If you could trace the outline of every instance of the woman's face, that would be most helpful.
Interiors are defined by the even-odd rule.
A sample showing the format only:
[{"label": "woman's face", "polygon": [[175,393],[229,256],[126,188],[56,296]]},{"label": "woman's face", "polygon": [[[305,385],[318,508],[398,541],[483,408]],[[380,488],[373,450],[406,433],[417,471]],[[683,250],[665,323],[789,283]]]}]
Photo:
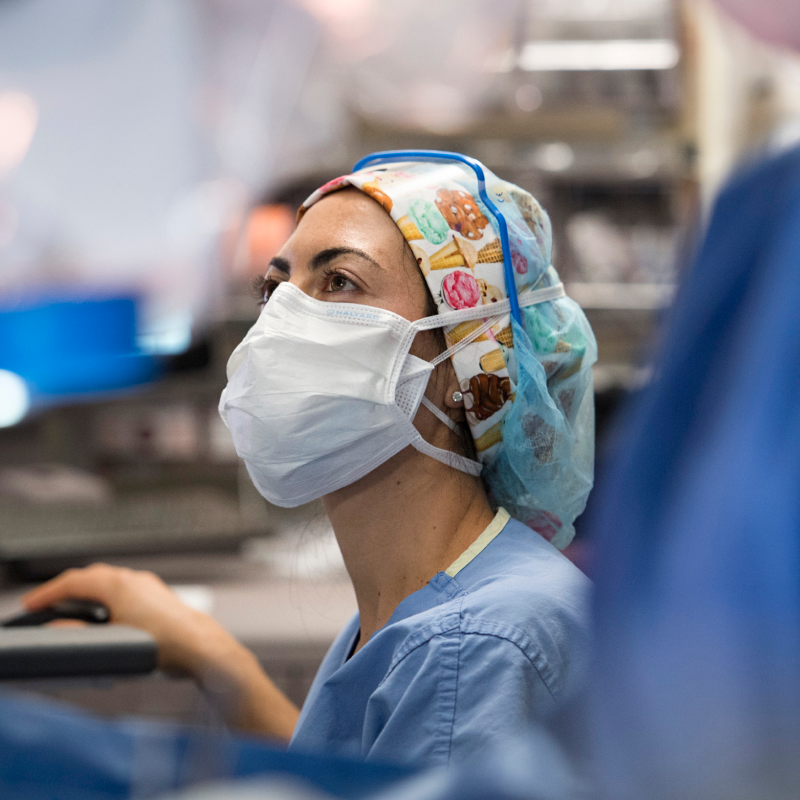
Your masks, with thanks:
[{"label": "woman's face", "polygon": [[422,276],[398,228],[383,208],[362,192],[352,188],[335,192],[325,197],[308,209],[294,233],[271,262],[262,284],[263,300],[267,300],[279,283],[287,280],[315,299],[330,302],[348,302],[388,309],[410,320],[415,320],[429,314],[429,300]]},{"label": "woman's face", "polygon": [[[261,295],[264,302],[281,282],[288,281],[313,298],[327,302],[355,303],[387,309],[412,321],[436,313],[419,267],[397,226],[381,206],[359,190],[351,188],[328,194],[306,212],[294,233],[270,264],[261,284]],[[463,408],[451,398],[459,385],[449,359],[437,365],[425,394],[438,407],[457,409],[456,418],[463,421]],[[414,420],[414,424],[426,440],[440,447],[463,452],[463,443],[425,408]],[[418,334],[410,350],[410,354],[429,361],[444,350],[445,344],[440,331],[423,331]]]}]

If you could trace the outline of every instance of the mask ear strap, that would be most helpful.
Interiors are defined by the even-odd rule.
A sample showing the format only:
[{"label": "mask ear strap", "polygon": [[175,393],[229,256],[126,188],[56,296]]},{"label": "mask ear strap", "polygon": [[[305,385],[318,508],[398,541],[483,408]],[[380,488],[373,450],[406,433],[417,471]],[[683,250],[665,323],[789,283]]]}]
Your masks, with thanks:
[{"label": "mask ear strap", "polygon": [[431,363],[434,367],[448,359],[488,331],[502,317],[494,316],[487,320],[468,335],[433,359]]},{"label": "mask ear strap", "polygon": [[[465,321],[480,319],[485,319],[489,316],[500,316],[509,312],[510,302],[507,298],[487,306],[482,305],[471,308],[437,314],[422,318],[410,324],[415,336],[418,331],[436,328],[453,326]],[[522,308],[567,296],[562,282],[552,286],[534,290],[527,290],[519,296],[519,307]]]},{"label": "mask ear strap", "polygon": [[[466,337],[442,353],[430,362],[434,367],[453,355],[472,342],[494,325],[503,314],[508,312],[510,304],[507,299],[491,305],[491,316],[487,318],[487,307],[482,306],[424,318],[411,324],[407,335],[412,340],[418,331],[451,326],[467,320],[483,319],[485,321]],[[418,432],[412,444],[417,450],[451,467],[475,476],[480,475],[482,470],[482,464],[459,454],[436,447],[428,442]],[[519,299],[520,308],[556,299],[565,296],[564,284],[559,283],[554,286],[526,292]],[[461,432],[458,425],[423,395],[420,402],[442,422],[455,432]]]},{"label": "mask ear strap", "polygon": [[481,474],[482,468],[481,464],[466,457],[448,450],[441,449],[427,442],[419,433],[413,442],[412,440],[412,446],[419,451],[453,468],[471,475],[476,476]]},{"label": "mask ear strap", "polygon": [[[480,475],[483,466],[478,462],[453,452],[436,447],[425,440],[418,432],[416,438],[412,443],[415,449],[453,468],[474,476]],[[423,395],[421,403],[441,421],[456,433],[461,433],[458,424],[450,418]]]},{"label": "mask ear strap", "polygon": [[[491,316],[487,316],[487,307],[481,306],[475,308],[426,317],[413,323],[414,335],[417,331],[441,327],[450,327],[465,321],[484,319],[483,323],[465,337],[433,359],[431,363],[435,366],[451,357],[487,331],[507,313],[509,303],[507,299],[491,305]],[[554,286],[526,292],[519,299],[519,304],[522,308],[560,298],[566,296],[563,284],[559,283]]]},{"label": "mask ear strap", "polygon": [[460,433],[460,429],[459,425],[436,406],[426,397],[423,394],[420,403],[423,406],[454,432]]}]

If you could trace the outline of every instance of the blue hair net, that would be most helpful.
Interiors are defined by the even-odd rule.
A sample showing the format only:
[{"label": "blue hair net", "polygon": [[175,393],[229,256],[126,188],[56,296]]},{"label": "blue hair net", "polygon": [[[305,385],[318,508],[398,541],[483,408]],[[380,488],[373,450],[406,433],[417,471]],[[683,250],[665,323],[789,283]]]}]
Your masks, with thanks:
[{"label": "blue hair net", "polygon": [[[591,368],[597,358],[597,343],[584,313],[572,299],[565,297],[521,309],[524,328],[512,319],[514,358],[509,360],[509,374],[516,387],[515,398],[504,418],[502,446],[485,465],[483,476],[496,502],[562,549],[574,536],[573,522],[583,510],[593,483],[594,447],[594,400]],[[549,218],[533,196],[517,187],[494,178],[491,187],[508,224],[512,260],[519,295],[527,289],[556,285],[560,279],[551,264],[552,234]],[[528,272],[518,269],[527,261]]]}]

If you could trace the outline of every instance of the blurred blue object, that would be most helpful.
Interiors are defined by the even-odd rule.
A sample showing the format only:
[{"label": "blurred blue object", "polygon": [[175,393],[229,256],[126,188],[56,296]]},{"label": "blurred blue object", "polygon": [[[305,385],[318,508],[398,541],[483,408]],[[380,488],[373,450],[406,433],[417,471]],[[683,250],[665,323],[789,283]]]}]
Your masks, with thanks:
[{"label": "blurred blue object", "polygon": [[413,773],[409,768],[286,751],[256,738],[235,738],[222,729],[204,729],[136,719],[109,721],[46,701],[16,698],[7,692],[0,696],[0,796],[5,800],[105,800],[154,797],[168,791],[211,780],[272,774],[291,777],[333,796],[356,800],[374,793]]},{"label": "blurred blue object", "polygon": [[[601,499],[589,533],[596,548],[595,655],[589,709],[574,709],[567,731],[572,739],[571,763],[558,757],[557,743],[535,730],[515,744],[501,743],[485,759],[472,759],[444,790],[391,795],[393,800],[702,800],[796,800],[800,795],[800,310],[800,153],[799,149],[741,172],[719,199],[704,243],[673,307],[654,380],[625,415],[625,438],[609,477],[597,486]],[[574,735],[588,730],[588,742]]]},{"label": "blurred blue object", "polygon": [[598,761],[610,798],[688,799],[800,798],[800,152],[799,148],[740,173],[719,198],[704,243],[676,301],[654,381],[628,419],[628,439],[609,482],[600,488],[602,504],[595,530],[598,557],[596,607],[596,705]]},{"label": "blurred blue object", "polygon": [[22,377],[28,385],[34,403],[46,404],[83,395],[127,388],[152,380],[158,373],[158,362],[151,356],[140,351],[136,344],[137,324],[137,301],[131,297],[96,297],[56,299],[39,297],[0,301],[0,368]]}]

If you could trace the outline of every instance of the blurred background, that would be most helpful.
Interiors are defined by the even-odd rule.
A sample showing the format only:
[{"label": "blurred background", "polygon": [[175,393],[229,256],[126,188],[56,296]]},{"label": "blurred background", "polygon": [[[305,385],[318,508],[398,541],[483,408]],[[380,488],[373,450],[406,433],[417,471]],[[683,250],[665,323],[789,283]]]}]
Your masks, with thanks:
[{"label": "blurred background", "polygon": [[[27,583],[97,559],[154,569],[198,608],[211,612],[254,650],[292,699],[301,702],[327,645],[356,606],[332,533],[318,505],[289,512],[268,506],[252,487],[217,411],[227,357],[259,314],[251,284],[292,232],[296,208],[312,190],[373,150],[418,147],[463,151],[535,194],[553,218],[554,264],[596,331],[601,356],[595,369],[599,473],[614,444],[613,410],[649,381],[652,346],[715,194],[732,169],[748,157],[800,141],[800,61],[752,40],[705,0],[137,0],[1,0],[0,5],[0,566],[0,611],[10,613]],[[202,715],[202,701],[189,683],[153,678],[139,681],[31,686],[109,713],[132,711],[182,719]],[[582,565],[587,547],[579,522],[572,556]]]}]

